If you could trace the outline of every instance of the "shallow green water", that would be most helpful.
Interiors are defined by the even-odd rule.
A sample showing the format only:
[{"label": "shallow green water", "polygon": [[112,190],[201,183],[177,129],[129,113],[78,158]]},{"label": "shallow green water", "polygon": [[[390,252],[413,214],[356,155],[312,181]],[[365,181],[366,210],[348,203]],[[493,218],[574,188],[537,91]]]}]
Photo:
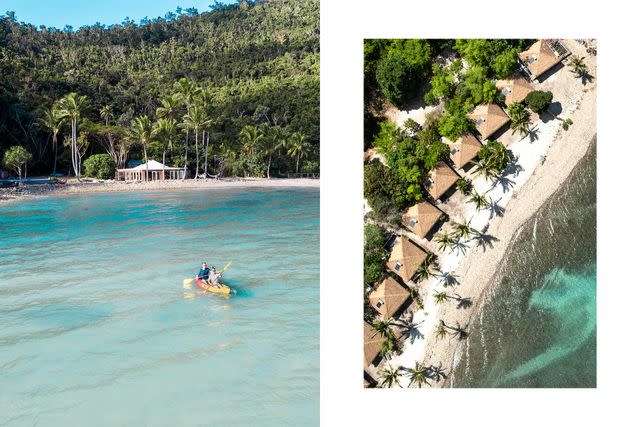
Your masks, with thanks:
[{"label": "shallow green water", "polygon": [[483,307],[470,326],[470,333],[463,357],[454,372],[451,383],[454,387],[596,387],[596,152],[594,143],[587,156],[583,159],[560,189],[523,228],[513,243]]},{"label": "shallow green water", "polygon": [[[315,189],[232,189],[205,191],[58,196],[0,206],[0,425],[70,426],[75,425],[319,425],[319,191]],[[182,279],[196,274],[202,259],[221,267],[229,260],[235,260],[224,281],[239,292],[230,299],[183,289]]]}]

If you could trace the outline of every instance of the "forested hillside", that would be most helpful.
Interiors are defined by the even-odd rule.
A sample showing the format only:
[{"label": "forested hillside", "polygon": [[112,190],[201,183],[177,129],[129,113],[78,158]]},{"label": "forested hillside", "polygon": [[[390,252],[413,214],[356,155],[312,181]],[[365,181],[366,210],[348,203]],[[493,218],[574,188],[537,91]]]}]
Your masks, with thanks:
[{"label": "forested hillside", "polygon": [[[259,2],[243,2],[230,6],[213,5],[211,11],[199,13],[194,9],[180,10],[156,19],[146,19],[138,24],[128,21],[108,27],[96,24],[78,30],[45,28],[22,23],[10,12],[0,18],[0,158],[9,147],[19,145],[31,152],[30,171],[46,174],[53,170],[55,140],[58,146],[57,169],[65,174],[72,171],[72,159],[83,161],[93,154],[107,153],[119,167],[128,159],[142,159],[146,148],[148,157],[160,160],[165,150],[168,166],[184,166],[186,156],[190,173],[203,169],[206,157],[208,169],[229,175],[282,176],[294,172],[318,172],[319,165],[319,0],[272,0]],[[77,135],[73,135],[71,112],[77,112]]]}]

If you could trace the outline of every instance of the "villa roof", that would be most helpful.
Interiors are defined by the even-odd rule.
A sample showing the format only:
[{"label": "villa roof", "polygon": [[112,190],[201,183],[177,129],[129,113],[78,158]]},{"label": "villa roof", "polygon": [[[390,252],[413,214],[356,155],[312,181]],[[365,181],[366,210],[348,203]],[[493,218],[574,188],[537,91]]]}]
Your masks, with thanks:
[{"label": "villa roof", "polygon": [[364,321],[364,363],[365,367],[370,365],[380,352],[384,339],[381,334],[374,330],[372,326],[368,323]]},{"label": "villa roof", "polygon": [[412,206],[402,215],[402,222],[405,227],[413,232],[423,239],[431,229],[438,221],[442,213],[439,209],[427,202],[421,202]]},{"label": "villa roof", "polygon": [[403,236],[396,240],[387,263],[387,268],[397,274],[406,282],[410,281],[420,265],[423,263],[427,256],[427,254],[408,239]]},{"label": "villa roof", "polygon": [[533,89],[530,83],[522,76],[518,76],[510,79],[500,80],[496,81],[496,88],[501,91],[505,96],[505,104],[508,105],[517,102],[522,102]]},{"label": "villa roof", "polygon": [[[162,171],[164,167],[164,171],[177,170],[182,170],[182,168],[176,167],[172,167],[166,166],[161,163],[154,160],[148,160],[148,171]],[[117,169],[121,171],[126,170],[137,170],[135,171],[143,170],[147,170],[147,163],[143,163],[135,167],[124,169]]]},{"label": "villa roof", "polygon": [[469,115],[470,119],[475,122],[476,127],[483,139],[486,139],[511,120],[499,105],[491,103],[493,104],[481,104],[475,107]]},{"label": "villa roof", "polygon": [[391,277],[386,277],[369,295],[369,301],[373,308],[385,318],[383,319],[388,319],[394,316],[396,312],[400,309],[410,296],[408,291],[401,285]]},{"label": "villa roof", "polygon": [[427,191],[434,199],[438,199],[455,184],[459,177],[454,170],[442,161],[437,164],[435,168],[430,171],[427,177]]},{"label": "villa roof", "polygon": [[443,137],[443,142],[447,144],[450,149],[450,156],[457,169],[462,168],[474,158],[475,158],[482,145],[472,133],[466,133],[454,142],[452,142]]},{"label": "villa roof", "polygon": [[518,54],[519,58],[523,62],[530,72],[533,79],[537,78],[562,60],[562,57],[557,54],[554,51],[545,40],[539,40],[534,43],[526,50]]}]

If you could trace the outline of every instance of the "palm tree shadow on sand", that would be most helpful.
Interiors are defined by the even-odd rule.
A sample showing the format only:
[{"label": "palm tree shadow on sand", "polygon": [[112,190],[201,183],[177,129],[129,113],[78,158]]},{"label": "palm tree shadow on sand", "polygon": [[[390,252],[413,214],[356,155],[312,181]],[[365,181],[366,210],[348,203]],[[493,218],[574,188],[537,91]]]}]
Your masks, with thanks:
[{"label": "palm tree shadow on sand", "polygon": [[407,337],[412,345],[416,339],[424,339],[425,337],[423,333],[417,328],[425,321],[423,321],[416,323],[413,320],[413,313],[409,320],[398,320],[398,323],[395,323],[401,330],[402,335]]},{"label": "palm tree shadow on sand", "polygon": [[492,189],[497,187],[499,184],[502,189],[502,193],[507,193],[510,189],[514,187],[515,183],[516,182],[512,180],[507,177],[505,174],[501,175],[495,176],[494,182],[492,184],[490,188]]},{"label": "palm tree shadow on sand", "polygon": [[532,143],[539,139],[539,129],[537,125],[534,128],[530,129],[528,136],[529,136],[529,142]]},{"label": "palm tree shadow on sand", "polygon": [[460,283],[459,282],[456,275],[451,272],[441,272],[440,277],[440,281],[442,282],[445,287],[458,285]]},{"label": "palm tree shadow on sand", "polygon": [[500,217],[504,216],[505,208],[498,204],[501,200],[501,198],[496,200],[489,198],[489,202],[490,218],[491,220],[494,216],[499,217]]},{"label": "palm tree shadow on sand", "polygon": [[476,240],[478,246],[482,248],[484,253],[487,249],[488,248],[492,249],[494,247],[493,243],[499,241],[499,239],[494,236],[488,234],[482,233],[481,234],[477,234],[474,238],[474,240]]}]

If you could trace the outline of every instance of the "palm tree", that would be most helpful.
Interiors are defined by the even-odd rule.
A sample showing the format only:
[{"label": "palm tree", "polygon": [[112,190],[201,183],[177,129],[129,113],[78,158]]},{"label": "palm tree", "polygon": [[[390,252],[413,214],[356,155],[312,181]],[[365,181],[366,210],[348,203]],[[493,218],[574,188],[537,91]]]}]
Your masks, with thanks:
[{"label": "palm tree", "polygon": [[440,324],[436,326],[435,332],[436,336],[437,339],[441,339],[447,336],[449,333],[447,329],[444,325],[444,321],[439,321],[441,322]]},{"label": "palm tree", "polygon": [[387,338],[383,341],[381,348],[380,353],[383,357],[393,352],[395,348],[395,342],[393,339]]},{"label": "palm tree", "polygon": [[54,150],[54,161],[53,170],[52,174],[56,175],[57,159],[57,151],[58,149],[57,136],[63,124],[64,118],[62,114],[55,105],[51,108],[46,108],[42,110],[42,116],[39,120],[40,124],[51,133],[52,139],[52,143]]},{"label": "palm tree", "polygon": [[301,159],[307,155],[310,149],[310,144],[306,142],[306,138],[303,134],[296,132],[291,134],[289,141],[289,148],[287,154],[292,157],[296,158],[296,175],[299,171],[299,164]]},{"label": "palm tree", "polygon": [[372,328],[383,337],[389,339],[393,339],[395,338],[392,331],[390,327],[391,323],[387,320],[377,319],[372,324]]},{"label": "palm tree", "polygon": [[443,292],[436,292],[434,295],[435,302],[438,304],[441,304],[447,301],[449,297],[449,296],[447,293]]},{"label": "palm tree", "polygon": [[[188,114],[195,98],[199,91],[199,89],[193,82],[188,79],[183,77],[174,83],[174,89],[181,102],[186,106],[187,114]],[[183,179],[186,178],[187,165],[188,161],[188,151],[189,131],[189,127],[186,127],[185,142],[184,169],[184,174]]]},{"label": "palm tree", "polygon": [[414,368],[405,368],[406,374],[410,378],[409,387],[415,383],[420,389],[424,384],[430,385],[427,380],[428,376],[428,370],[424,364],[416,361]]},{"label": "palm tree", "polygon": [[470,221],[464,220],[460,221],[462,222],[455,222],[454,220],[452,225],[455,231],[455,236],[459,238],[466,238],[473,234],[478,234],[478,231],[472,227],[471,228]]},{"label": "palm tree", "polygon": [[161,99],[161,106],[156,109],[156,115],[161,118],[175,119],[178,115],[183,105],[183,96],[179,93],[173,93]]},{"label": "palm tree", "polygon": [[455,244],[455,242],[454,235],[447,233],[442,232],[440,233],[436,233],[435,237],[434,235],[434,240],[438,243],[439,247],[439,249],[443,251],[448,248],[452,248]]},{"label": "palm tree", "polygon": [[178,127],[174,119],[168,118],[161,118],[156,122],[154,124],[152,130],[152,138],[160,142],[163,148],[163,155],[162,159],[163,167],[163,180],[165,175],[166,150],[172,150],[174,142],[176,142],[178,135]]},{"label": "palm tree", "polygon": [[426,261],[422,263],[421,263],[416,272],[414,275],[413,280],[416,284],[427,279],[432,276],[432,274],[429,268],[430,264]]},{"label": "palm tree", "polygon": [[486,178],[490,178],[496,175],[497,171],[485,160],[476,161],[472,160],[471,162],[477,167],[470,172],[473,174],[480,174]]},{"label": "palm tree", "polygon": [[586,57],[580,57],[572,56],[570,60],[570,64],[571,70],[577,77],[581,77],[587,73],[588,69],[584,61]]},{"label": "palm tree", "polygon": [[132,143],[139,144],[143,149],[146,166],[146,178],[148,181],[148,174],[149,170],[147,152],[147,148],[154,138],[152,124],[147,115],[142,115],[144,116],[134,118],[131,124],[128,137]]},{"label": "palm tree", "polygon": [[243,150],[250,155],[254,153],[260,143],[265,136],[260,129],[253,125],[245,125],[241,130],[239,134],[239,139],[243,146]]},{"label": "palm tree", "polygon": [[530,131],[530,117],[528,112],[521,103],[512,103],[507,107],[507,111],[508,115],[511,120],[510,127],[513,131],[513,133],[518,132],[523,136],[526,136]]},{"label": "palm tree", "polygon": [[467,202],[469,203],[473,203],[474,204],[477,211],[479,211],[482,209],[487,209],[489,208],[489,204],[487,200],[484,196],[485,195],[481,195],[476,191],[474,189],[470,198]]},{"label": "palm tree", "polygon": [[441,379],[446,379],[446,375],[441,363],[440,362],[439,366],[432,365],[428,367],[429,375],[429,377],[437,382]]},{"label": "palm tree", "polygon": [[109,105],[104,105],[100,110],[100,114],[101,118],[105,120],[105,126],[109,126],[109,120],[113,115],[112,107]]},{"label": "palm tree", "polygon": [[440,320],[440,325],[438,326],[453,331],[453,335],[458,336],[459,340],[465,339],[468,335],[468,334],[465,328],[461,327],[459,323],[458,324],[457,322],[455,327],[447,325],[443,320]]},{"label": "palm tree", "polygon": [[77,136],[77,124],[82,112],[85,108],[87,104],[87,97],[73,92],[64,96],[58,103],[59,111],[62,117],[71,121],[71,140],[72,164],[74,171],[76,177],[80,176],[81,172],[80,156],[79,156]]},{"label": "palm tree", "polygon": [[268,158],[266,172],[267,178],[270,178],[270,170],[273,157],[286,142],[287,140],[284,132],[281,127],[277,126],[270,128],[266,124],[262,128],[262,132],[265,137],[261,139],[260,149],[262,154]]},{"label": "palm tree", "polygon": [[198,105],[193,105],[183,119],[184,121],[183,126],[194,130],[195,136],[196,164],[196,170],[194,179],[198,179],[199,163],[198,138],[200,130],[211,124],[211,120],[208,116],[204,108]]},{"label": "palm tree", "polygon": [[383,387],[391,388],[395,385],[400,386],[400,378],[401,376],[399,368],[394,368],[390,366],[383,369],[379,372],[382,378],[380,385]]}]

